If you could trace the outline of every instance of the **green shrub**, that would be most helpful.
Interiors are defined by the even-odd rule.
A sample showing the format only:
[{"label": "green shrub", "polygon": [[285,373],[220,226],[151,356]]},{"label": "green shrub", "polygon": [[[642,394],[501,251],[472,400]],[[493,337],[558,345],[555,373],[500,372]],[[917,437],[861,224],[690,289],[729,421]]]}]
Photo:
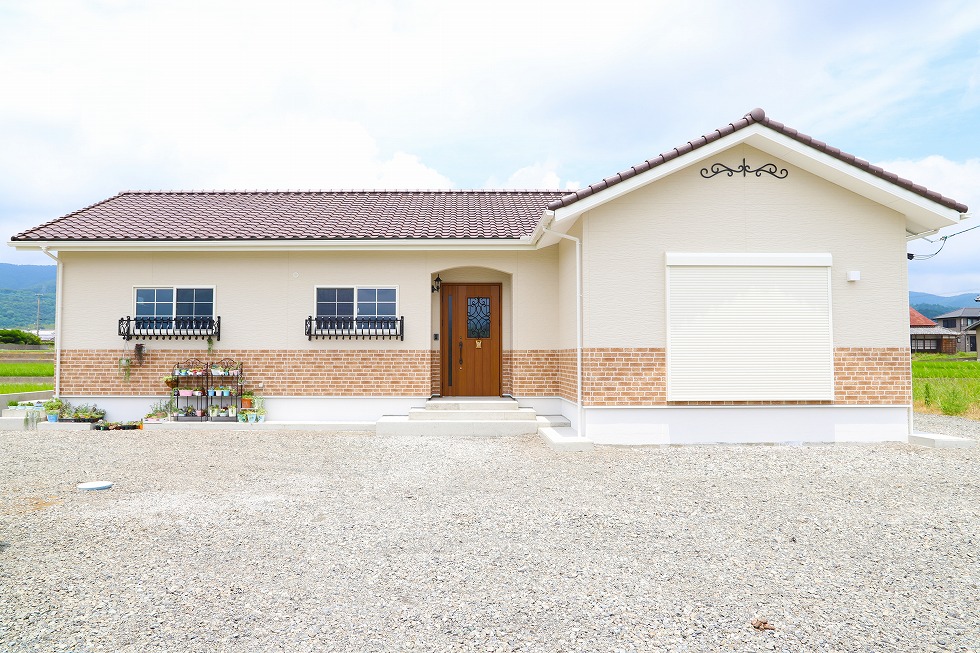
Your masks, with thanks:
[{"label": "green shrub", "polygon": [[922,399],[924,403],[928,406],[932,405],[934,400],[932,394],[932,387],[930,383],[925,383],[923,388]]},{"label": "green shrub", "polygon": [[40,339],[37,335],[18,329],[0,329],[0,343],[38,345],[42,344]]},{"label": "green shrub", "polygon": [[940,409],[944,415],[961,415],[969,409],[971,403],[969,395],[964,390],[957,386],[951,386],[944,389],[939,398],[939,403]]}]

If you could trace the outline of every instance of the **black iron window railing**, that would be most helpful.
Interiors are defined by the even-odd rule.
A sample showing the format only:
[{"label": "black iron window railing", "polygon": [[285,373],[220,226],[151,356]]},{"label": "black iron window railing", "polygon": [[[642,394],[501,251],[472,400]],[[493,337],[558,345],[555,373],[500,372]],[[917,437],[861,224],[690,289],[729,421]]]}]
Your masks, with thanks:
[{"label": "black iron window railing", "polygon": [[404,340],[404,317],[353,317],[343,316],[315,317],[311,316],[306,319],[305,326],[305,334],[310,341],[315,338],[334,339],[395,339]]},{"label": "black iron window railing", "polygon": [[118,334],[126,340],[136,339],[197,339],[212,338],[220,341],[220,316],[215,318],[207,317],[141,317],[133,318],[129,316],[118,320]]}]

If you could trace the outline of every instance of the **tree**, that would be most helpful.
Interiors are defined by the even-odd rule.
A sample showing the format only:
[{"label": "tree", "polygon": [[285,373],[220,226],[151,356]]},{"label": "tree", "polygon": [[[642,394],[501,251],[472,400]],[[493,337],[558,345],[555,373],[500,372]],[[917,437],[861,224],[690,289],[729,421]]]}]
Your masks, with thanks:
[{"label": "tree", "polygon": [[0,332],[0,343],[15,344],[21,344],[38,345],[42,344],[40,339],[37,335],[18,329],[2,329]]}]

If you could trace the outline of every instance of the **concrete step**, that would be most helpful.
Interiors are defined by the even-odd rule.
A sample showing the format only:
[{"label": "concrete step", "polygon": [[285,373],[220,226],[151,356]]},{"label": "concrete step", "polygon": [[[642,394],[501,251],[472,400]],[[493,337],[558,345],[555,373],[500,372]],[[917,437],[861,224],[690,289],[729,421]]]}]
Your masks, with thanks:
[{"label": "concrete step", "polygon": [[20,431],[25,430],[23,411],[9,411],[10,412],[20,412],[22,416],[7,416],[6,414],[8,411],[4,411],[5,415],[0,418],[0,430],[7,431]]},{"label": "concrete step", "polygon": [[429,399],[426,403],[426,409],[435,410],[462,411],[507,411],[518,410],[519,406],[515,399],[492,398],[441,398]]},{"label": "concrete step", "polygon": [[383,416],[377,421],[376,430],[377,435],[493,437],[524,435],[538,433],[538,424],[536,420],[425,420],[411,419],[407,416]]},{"label": "concrete step", "polygon": [[589,451],[593,450],[594,446],[593,442],[578,435],[577,431],[569,427],[541,427],[539,431],[540,436],[545,443],[554,450],[561,451]]},{"label": "concrete step", "polygon": [[93,423],[59,422],[38,421],[37,426],[38,431],[88,431],[92,430]]},{"label": "concrete step", "polygon": [[[22,418],[27,411],[26,410],[9,408],[5,408],[2,412],[2,417],[20,417]],[[43,412],[43,409],[36,409],[40,412]],[[42,419],[46,419],[46,416],[42,416]]]},{"label": "concrete step", "polygon": [[513,410],[458,410],[432,409],[428,408],[423,409],[417,408],[409,409],[409,420],[432,421],[452,420],[459,421],[483,421],[506,420],[527,420],[532,421],[536,419],[536,414],[533,408],[517,408]]},{"label": "concrete step", "polygon": [[952,436],[921,432],[915,432],[908,437],[909,444],[933,448],[939,448],[948,449],[953,448],[962,449],[975,448],[977,445],[977,441],[970,438]]},{"label": "concrete step", "polygon": [[570,427],[570,421],[565,417],[561,415],[540,415],[536,417],[539,427],[539,428],[548,427],[561,428]]}]

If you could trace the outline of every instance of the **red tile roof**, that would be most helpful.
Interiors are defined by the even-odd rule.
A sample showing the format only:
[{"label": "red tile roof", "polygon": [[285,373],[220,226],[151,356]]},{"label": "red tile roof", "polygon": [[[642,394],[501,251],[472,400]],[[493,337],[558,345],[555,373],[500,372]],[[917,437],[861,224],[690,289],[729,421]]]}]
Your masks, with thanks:
[{"label": "red tile roof", "polygon": [[910,318],[910,326],[914,327],[921,326],[928,327],[937,325],[937,323],[923,315],[912,307],[909,308]]},{"label": "red tile roof", "polygon": [[762,108],[756,108],[739,120],[733,122],[651,159],[645,161],[594,184],[567,194],[547,205],[549,210],[555,210],[572,204],[591,195],[702,147],[710,143],[754,124],[760,124],[802,143],[820,152],[836,158],[864,171],[960,213],[969,211],[966,205],[929,190],[897,175],[799,132],[767,117]]},{"label": "red tile roof", "polygon": [[760,124],[962,214],[968,207],[767,118],[762,109],[755,109],[741,119],[611,177],[574,192],[554,190],[391,191],[377,190],[321,191],[128,191],[11,237],[12,242],[50,241],[267,240],[515,239],[532,235],[544,209],[559,209],[753,124]]},{"label": "red tile roof", "polygon": [[12,241],[89,240],[248,240],[288,239],[363,240],[382,239],[516,239],[531,235],[547,203],[563,195],[559,190],[392,191],[374,190],[352,190],[344,191],[128,191],[14,236]]}]

